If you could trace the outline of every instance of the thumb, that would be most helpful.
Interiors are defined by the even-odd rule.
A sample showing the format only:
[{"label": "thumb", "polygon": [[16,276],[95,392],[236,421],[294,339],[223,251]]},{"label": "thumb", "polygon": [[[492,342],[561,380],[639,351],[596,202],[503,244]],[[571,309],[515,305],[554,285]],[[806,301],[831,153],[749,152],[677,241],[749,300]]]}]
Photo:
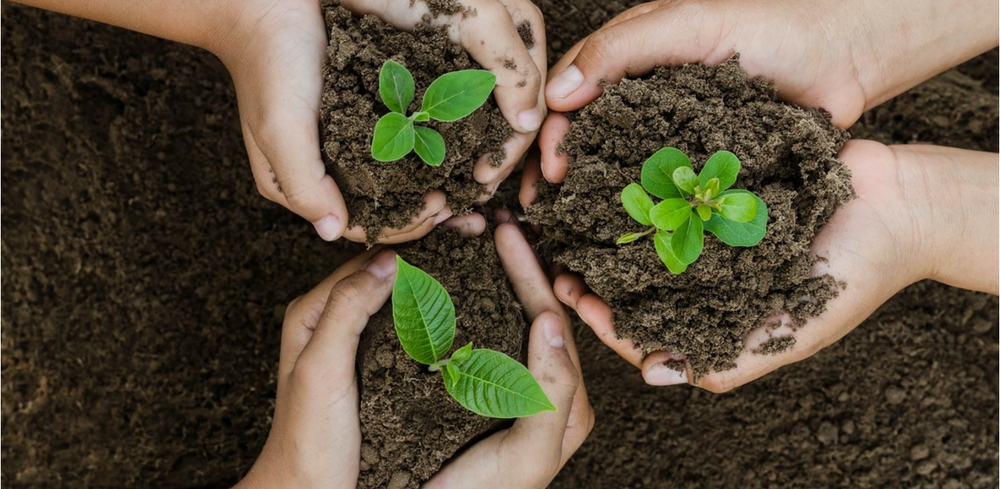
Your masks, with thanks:
[{"label": "thumb", "polygon": [[603,91],[600,82],[617,83],[627,75],[642,75],[659,66],[708,61],[721,36],[719,30],[710,27],[705,9],[671,3],[654,8],[647,6],[624,13],[574,46],[552,69],[545,91],[547,105],[554,111],[561,112],[576,110],[597,98]]}]

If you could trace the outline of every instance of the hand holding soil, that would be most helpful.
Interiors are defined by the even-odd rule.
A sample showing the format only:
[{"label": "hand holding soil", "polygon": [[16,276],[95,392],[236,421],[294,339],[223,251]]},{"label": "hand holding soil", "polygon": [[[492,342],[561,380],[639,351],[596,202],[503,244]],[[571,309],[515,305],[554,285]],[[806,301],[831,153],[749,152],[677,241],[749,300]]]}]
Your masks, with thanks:
[{"label": "hand holding soil", "polygon": [[[813,241],[812,253],[827,259],[816,264],[812,275],[829,274],[848,284],[837,297],[828,302],[826,311],[793,331],[786,318],[769,318],[783,323],[779,328],[764,326],[750,333],[734,369],[710,372],[694,384],[713,392],[724,392],[754,380],[782,366],[804,359],[845,336],[894,294],[914,282],[928,278],[959,287],[997,294],[997,256],[998,214],[996,198],[998,187],[995,154],[929,146],[887,146],[869,141],[849,141],[839,155],[850,168],[857,197],[839,210]],[[616,338],[610,307],[588,289],[580,276],[565,274],[557,278],[555,286],[559,299],[574,309],[608,346],[641,370],[646,381],[653,385],[670,385],[690,382],[694,378],[689,364],[683,372],[675,369],[685,358],[662,351],[645,356],[631,341]],[[795,345],[782,351],[767,351],[777,338]],[[964,193],[968,198],[954,199]]]},{"label": "hand holding soil", "polygon": [[[291,303],[286,311],[278,373],[278,393],[270,436],[257,462],[238,487],[357,487],[360,467],[362,438],[358,420],[358,389],[355,360],[361,334],[371,316],[379,311],[390,295],[397,268],[395,252],[373,250],[354,257],[311,291]],[[502,480],[514,487],[545,487],[585,439],[593,425],[593,413],[587,398],[568,318],[517,225],[506,223],[496,230],[497,250],[522,302],[526,317],[533,322],[528,345],[528,366],[557,410],[517,420],[511,428],[492,434],[448,463],[425,487],[483,487]],[[482,216],[473,215],[448,224],[465,231],[482,231]]]}]

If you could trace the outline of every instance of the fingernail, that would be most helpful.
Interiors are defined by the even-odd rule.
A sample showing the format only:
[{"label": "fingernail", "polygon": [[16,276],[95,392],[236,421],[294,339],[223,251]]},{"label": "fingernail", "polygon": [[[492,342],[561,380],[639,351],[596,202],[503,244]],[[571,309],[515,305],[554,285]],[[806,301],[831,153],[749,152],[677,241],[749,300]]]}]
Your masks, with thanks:
[{"label": "fingernail", "polygon": [[343,227],[340,219],[336,216],[331,214],[313,223],[315,229],[318,235],[325,241],[333,241],[340,237],[343,231]]},{"label": "fingernail", "polygon": [[657,386],[678,385],[687,383],[686,372],[671,368],[664,364],[657,364],[650,368],[644,377],[647,384]]},{"label": "fingernail", "polygon": [[547,343],[554,348],[565,348],[565,342],[563,334],[564,329],[561,321],[552,318],[543,322],[543,333]]},{"label": "fingernail", "polygon": [[584,77],[581,71],[573,65],[571,65],[559,74],[548,83],[545,91],[547,96],[552,98],[561,99],[568,96],[578,89],[584,81]]},{"label": "fingernail", "polygon": [[443,222],[449,218],[453,216],[452,215],[451,213],[441,211],[436,217],[435,216],[433,223],[435,226]]},{"label": "fingernail", "polygon": [[523,132],[532,132],[539,129],[541,122],[541,111],[536,107],[520,112],[517,116],[517,121]]},{"label": "fingernail", "polygon": [[367,263],[365,264],[364,269],[373,274],[380,279],[384,280],[391,276],[395,273],[397,266],[397,262],[394,253],[390,253],[380,252]]}]

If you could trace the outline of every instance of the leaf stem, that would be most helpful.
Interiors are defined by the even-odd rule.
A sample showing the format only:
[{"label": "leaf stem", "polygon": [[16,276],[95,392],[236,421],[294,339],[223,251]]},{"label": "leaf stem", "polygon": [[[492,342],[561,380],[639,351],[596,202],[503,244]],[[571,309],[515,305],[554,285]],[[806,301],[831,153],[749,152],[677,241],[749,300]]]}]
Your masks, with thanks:
[{"label": "leaf stem", "polygon": [[428,366],[428,370],[432,372],[436,372],[447,366],[450,362],[450,358],[446,359],[443,359]]}]

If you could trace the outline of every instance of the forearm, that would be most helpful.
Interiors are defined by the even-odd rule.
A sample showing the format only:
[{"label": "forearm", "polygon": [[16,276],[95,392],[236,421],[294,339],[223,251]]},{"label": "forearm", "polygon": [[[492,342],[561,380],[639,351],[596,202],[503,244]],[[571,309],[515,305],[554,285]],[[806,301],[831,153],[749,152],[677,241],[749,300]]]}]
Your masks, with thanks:
[{"label": "forearm", "polygon": [[253,2],[221,0],[146,0],[142,1],[126,0],[17,0],[19,3],[92,20],[199,47],[215,52],[220,40],[226,37],[233,28],[237,12]]},{"label": "forearm", "polygon": [[837,9],[838,24],[845,27],[844,32],[853,39],[855,63],[858,68],[858,77],[866,96],[866,111],[934,76],[998,45],[998,3],[994,0],[852,0],[844,2],[834,2],[830,8]]},{"label": "forearm", "polygon": [[962,288],[998,294],[998,251],[1000,236],[1000,214],[997,195],[1000,190],[997,154],[934,146],[916,145],[900,145],[891,147],[899,161],[902,184],[907,190],[907,201],[912,203],[912,218],[917,223],[915,239],[924,245],[920,258],[925,262],[927,278]]}]

